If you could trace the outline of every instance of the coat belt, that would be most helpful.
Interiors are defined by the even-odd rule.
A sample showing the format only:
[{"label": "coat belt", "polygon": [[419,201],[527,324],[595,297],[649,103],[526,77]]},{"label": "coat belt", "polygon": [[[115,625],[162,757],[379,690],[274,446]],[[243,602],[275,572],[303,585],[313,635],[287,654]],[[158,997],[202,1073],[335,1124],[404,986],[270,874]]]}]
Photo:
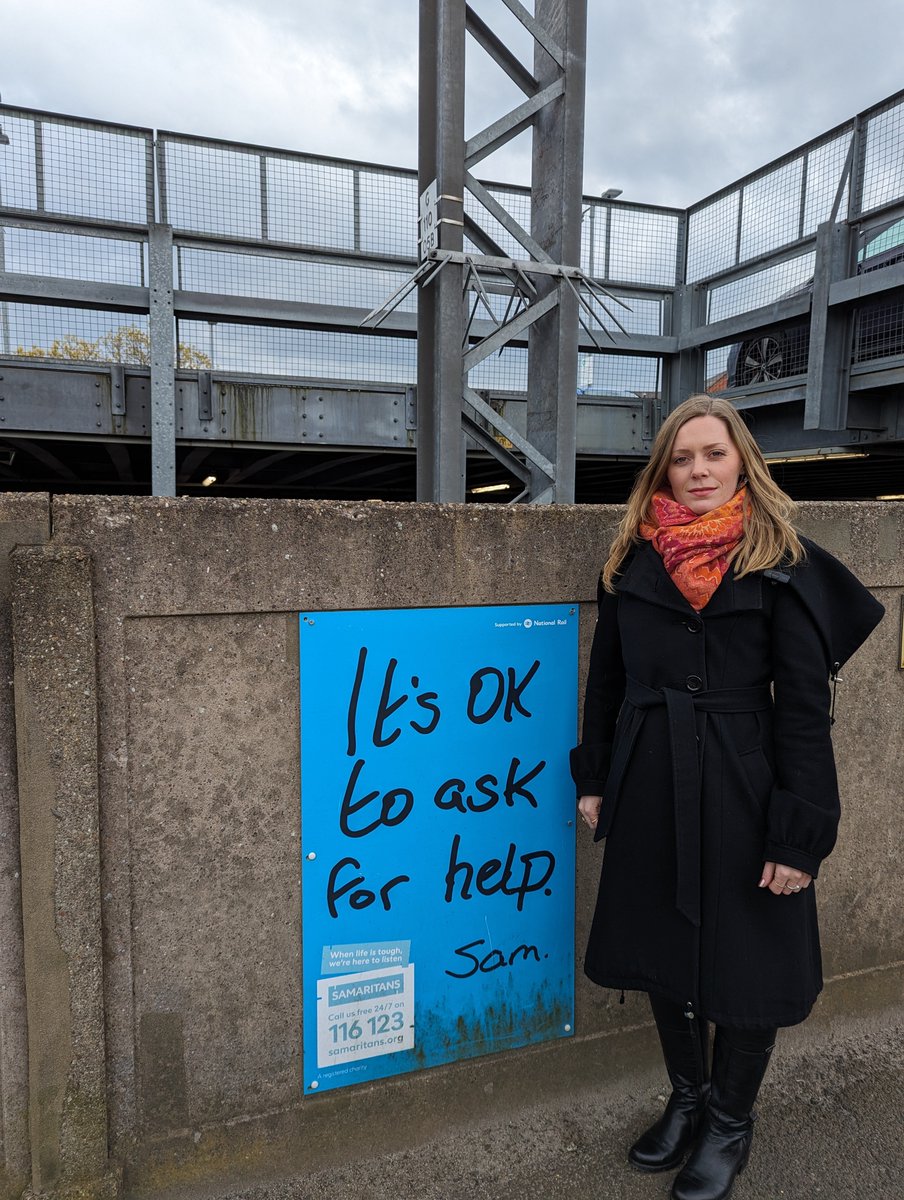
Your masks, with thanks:
[{"label": "coat belt", "polygon": [[[664,705],[667,712],[673,778],[677,873],[676,906],[695,927],[700,925],[701,893],[701,791],[700,762],[696,730],[696,712],[727,713],[753,712],[772,708],[770,686],[704,690],[692,692],[674,687],[652,688],[628,676],[625,699],[636,711],[641,721],[645,710]],[[615,755],[606,788],[614,800],[618,794],[639,727],[639,720]]]}]

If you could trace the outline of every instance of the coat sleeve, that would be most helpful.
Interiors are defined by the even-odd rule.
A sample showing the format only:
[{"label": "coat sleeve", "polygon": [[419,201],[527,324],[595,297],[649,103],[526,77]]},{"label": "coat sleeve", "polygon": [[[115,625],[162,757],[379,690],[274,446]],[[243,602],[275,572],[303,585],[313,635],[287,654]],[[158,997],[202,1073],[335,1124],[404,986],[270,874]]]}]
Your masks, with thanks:
[{"label": "coat sleeve", "polygon": [[611,757],[614,731],[625,692],[625,676],[617,617],[618,597],[605,591],[601,583],[598,587],[598,617],[592,645],[585,693],[581,743],[571,751],[571,770],[578,795],[602,795]]},{"label": "coat sleeve", "polygon": [[775,760],[775,776],[767,814],[765,859],[806,871],[816,877],[821,860],[828,856],[835,845],[840,809],[835,763],[830,731],[830,691],[825,646],[820,631],[796,590],[788,586],[777,586],[775,594],[772,628],[774,699],[773,745]]},{"label": "coat sleeve", "polygon": [[776,774],[767,817],[766,859],[802,869],[815,876],[820,863],[834,848],[840,812],[836,772],[831,737],[829,676],[857,650],[882,619],[884,608],[843,564],[810,540],[804,539],[806,560],[785,572],[772,573],[781,583],[776,586],[773,616],[774,743]]}]

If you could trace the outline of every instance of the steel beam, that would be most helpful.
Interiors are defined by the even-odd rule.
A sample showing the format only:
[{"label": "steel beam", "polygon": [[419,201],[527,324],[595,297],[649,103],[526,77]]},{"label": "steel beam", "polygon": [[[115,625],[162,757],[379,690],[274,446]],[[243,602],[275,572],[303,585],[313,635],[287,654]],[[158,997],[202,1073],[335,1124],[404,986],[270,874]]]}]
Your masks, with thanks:
[{"label": "steel beam", "polygon": [[680,285],[672,296],[671,311],[671,325],[673,334],[677,334],[678,353],[670,357],[664,365],[663,374],[664,395],[662,409],[663,416],[674,408],[685,399],[704,390],[705,356],[703,349],[692,341],[693,336],[701,332],[699,328],[702,322],[705,293],[692,285]]},{"label": "steel beam", "polygon": [[473,9],[467,4],[466,9],[466,29],[472,36],[503,69],[528,97],[534,95],[539,89],[538,83],[520,61]]},{"label": "steel beam", "polygon": [[[464,333],[463,265],[449,262],[430,285],[418,288],[418,419],[417,499],[463,503],[465,492],[465,452],[461,426],[462,376],[461,352]],[[418,190],[422,195],[435,180],[437,196],[437,244],[440,249],[463,250],[464,130],[466,0],[421,0],[419,33],[420,73]]]},{"label": "steel beam", "polygon": [[[808,315],[812,303],[809,294],[780,300],[729,318],[707,324],[702,312],[692,318],[691,326],[679,333],[678,344],[681,350],[717,345],[739,340],[780,323],[799,319]],[[695,291],[701,296],[700,289],[688,288],[688,294]]]},{"label": "steel beam", "polygon": [[[8,308],[5,300],[0,294],[0,354],[8,355],[12,353]],[[0,281],[6,276],[5,248],[5,229],[0,225]],[[0,289],[2,289],[2,283],[0,283]]]},{"label": "steel beam", "polygon": [[[174,314],[180,319],[338,331],[361,335],[363,321],[367,314],[363,308],[207,292],[176,291],[173,295]],[[53,279],[0,271],[0,322],[5,302],[36,302],[118,312],[147,313],[149,308],[149,290],[138,286]],[[652,334],[612,335],[612,348],[624,353],[670,353],[676,350],[676,339]],[[417,334],[417,316],[397,309],[382,317],[379,324],[380,334],[414,338]],[[487,291],[504,295],[512,293],[508,281],[482,276]],[[484,337],[497,327],[487,319],[479,318],[472,323],[471,335]],[[539,270],[542,264],[499,258],[501,265],[516,262],[523,270]],[[593,349],[595,344],[587,335],[581,335],[581,348]],[[7,350],[0,334],[0,355],[13,352]],[[462,254],[460,262],[465,263],[468,257]],[[0,228],[0,250],[3,232]]]},{"label": "steel beam", "polygon": [[852,342],[852,316],[846,309],[829,306],[832,283],[848,276],[851,258],[850,227],[827,222],[818,227],[811,314],[807,377],[807,396],[804,411],[803,429],[808,430],[820,429],[835,431],[846,430]]},{"label": "steel beam", "polygon": [[542,110],[565,93],[565,80],[557,77],[535,95],[521,104],[468,141],[465,147],[465,163],[469,170],[513,139],[531,125]]},{"label": "steel beam", "polygon": [[0,297],[6,301],[68,306],[135,313],[148,312],[148,290],[139,286],[69,279],[47,276],[34,276],[3,270],[0,263]]},{"label": "steel beam", "polygon": [[149,227],[149,312],[152,462],[152,494],[156,496],[176,496],[175,368],[175,331],[173,285],[173,241],[172,226],[151,223]]},{"label": "steel beam", "polygon": [[[531,234],[555,263],[580,266],[581,236],[586,32],[586,0],[535,0],[534,19],[546,34],[545,43],[562,49],[564,64],[563,68],[538,39],[535,43],[534,75],[545,89],[560,79],[564,87],[560,98],[540,111],[534,122],[531,209]],[[539,299],[557,290],[560,303],[531,327],[529,339],[527,439],[555,466],[555,480],[544,479],[538,467],[532,470],[532,492],[537,496],[552,481],[552,500],[569,503],[574,501],[577,388],[578,299],[572,291],[554,277],[534,276]]]},{"label": "steel beam", "polygon": [[877,297],[884,293],[904,288],[904,263],[896,263],[879,270],[843,278],[839,277],[832,282],[828,300],[829,305],[845,304],[855,300]]}]

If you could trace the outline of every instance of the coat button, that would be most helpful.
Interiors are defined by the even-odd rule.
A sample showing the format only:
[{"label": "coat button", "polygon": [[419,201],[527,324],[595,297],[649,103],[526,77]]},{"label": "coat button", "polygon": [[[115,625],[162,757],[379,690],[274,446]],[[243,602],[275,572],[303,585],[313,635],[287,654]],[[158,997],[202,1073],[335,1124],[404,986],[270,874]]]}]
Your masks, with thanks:
[{"label": "coat button", "polygon": [[701,678],[695,675],[689,675],[686,680],[686,686],[689,692],[696,692],[701,690],[703,686],[703,682]]},{"label": "coat button", "polygon": [[694,620],[688,620],[686,623],[687,630],[692,633],[697,633],[701,631],[702,626],[701,622]]}]

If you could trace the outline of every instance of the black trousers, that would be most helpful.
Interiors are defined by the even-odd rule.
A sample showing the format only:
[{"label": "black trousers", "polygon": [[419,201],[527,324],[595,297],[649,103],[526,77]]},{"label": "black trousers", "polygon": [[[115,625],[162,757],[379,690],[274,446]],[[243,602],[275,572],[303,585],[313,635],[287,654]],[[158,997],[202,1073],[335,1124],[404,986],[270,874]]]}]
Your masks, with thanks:
[{"label": "black trousers", "polygon": [[[733,1048],[751,1053],[763,1053],[775,1044],[777,1033],[777,1028],[739,1029],[731,1026],[717,1025],[717,1033]],[[651,992],[649,996],[651,1008],[658,1026],[679,1030],[686,1019],[684,1015],[684,1006]]]}]

